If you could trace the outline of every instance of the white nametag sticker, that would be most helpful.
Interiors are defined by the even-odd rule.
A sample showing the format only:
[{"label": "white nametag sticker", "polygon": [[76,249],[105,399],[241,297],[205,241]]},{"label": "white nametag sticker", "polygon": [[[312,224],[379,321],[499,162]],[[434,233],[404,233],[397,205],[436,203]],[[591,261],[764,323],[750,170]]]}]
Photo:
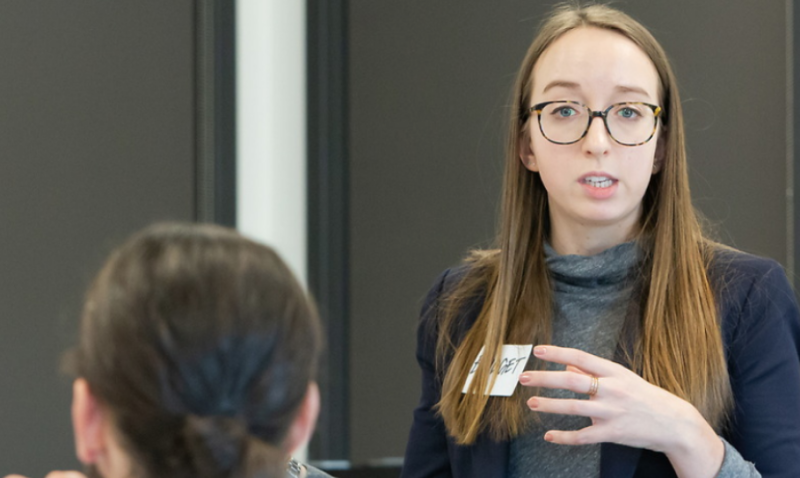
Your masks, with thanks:
[{"label": "white nametag sticker", "polygon": [[[502,345],[502,356],[498,371],[498,375],[491,390],[487,390],[488,394],[492,396],[511,396],[518,383],[519,377],[524,370],[528,360],[531,356],[533,345]],[[472,380],[479,364],[483,356],[485,347],[482,347],[477,357],[473,363],[463,389],[461,393],[467,393]]]}]

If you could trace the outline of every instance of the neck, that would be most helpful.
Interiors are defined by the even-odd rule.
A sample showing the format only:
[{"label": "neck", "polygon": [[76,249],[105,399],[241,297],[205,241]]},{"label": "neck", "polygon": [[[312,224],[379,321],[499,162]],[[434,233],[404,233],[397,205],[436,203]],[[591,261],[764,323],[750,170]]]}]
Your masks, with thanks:
[{"label": "neck", "polygon": [[559,221],[551,215],[550,244],[559,255],[572,255],[593,256],[610,248],[633,239],[638,228],[636,223],[632,224],[594,225],[568,223],[564,221]]}]

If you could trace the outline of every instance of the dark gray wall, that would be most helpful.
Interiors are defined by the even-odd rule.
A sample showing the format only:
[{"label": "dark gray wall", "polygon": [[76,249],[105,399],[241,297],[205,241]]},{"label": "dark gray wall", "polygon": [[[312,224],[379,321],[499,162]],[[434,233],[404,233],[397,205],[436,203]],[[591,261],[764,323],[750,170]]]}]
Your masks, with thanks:
[{"label": "dark gray wall", "polygon": [[132,231],[156,219],[194,219],[194,6],[192,0],[79,1],[5,0],[0,5],[0,205],[3,228],[0,234],[0,459],[0,476],[12,472],[41,477],[50,469],[76,466],[69,416],[70,380],[57,370],[62,352],[72,343],[83,291],[107,252]]},{"label": "dark gray wall", "polygon": [[[349,4],[349,60],[350,276],[350,457],[355,461],[402,455],[413,408],[419,395],[419,377],[414,357],[416,320],[421,299],[439,271],[458,262],[468,248],[488,242],[493,234],[501,170],[507,100],[514,74],[547,6],[535,1],[480,2],[415,0],[402,2],[353,0]],[[786,176],[786,3],[743,0],[717,2],[632,0],[615,4],[649,26],[674,60],[688,120],[688,145],[695,201],[727,243],[787,263]]]}]

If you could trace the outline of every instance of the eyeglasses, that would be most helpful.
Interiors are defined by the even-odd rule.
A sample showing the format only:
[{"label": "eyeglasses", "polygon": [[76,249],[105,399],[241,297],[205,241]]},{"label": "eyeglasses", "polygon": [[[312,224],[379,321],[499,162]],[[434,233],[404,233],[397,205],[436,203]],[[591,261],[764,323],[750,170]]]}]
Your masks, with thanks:
[{"label": "eyeglasses", "polygon": [[614,104],[602,111],[593,111],[583,104],[573,101],[562,100],[539,103],[530,108],[530,113],[535,113],[538,117],[539,128],[544,137],[552,143],[566,145],[578,142],[586,135],[593,119],[598,116],[602,118],[609,136],[619,144],[627,146],[637,146],[648,142],[655,135],[658,119],[663,110],[660,106],[639,102],[626,102]]}]

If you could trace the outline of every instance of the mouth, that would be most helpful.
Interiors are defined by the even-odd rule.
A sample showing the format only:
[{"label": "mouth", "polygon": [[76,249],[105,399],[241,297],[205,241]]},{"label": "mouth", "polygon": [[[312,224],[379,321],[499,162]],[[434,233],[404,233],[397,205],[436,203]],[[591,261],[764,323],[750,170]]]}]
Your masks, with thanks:
[{"label": "mouth", "polygon": [[616,181],[616,179],[609,176],[601,175],[588,175],[581,178],[579,182],[586,184],[595,188],[607,188],[612,186]]}]

